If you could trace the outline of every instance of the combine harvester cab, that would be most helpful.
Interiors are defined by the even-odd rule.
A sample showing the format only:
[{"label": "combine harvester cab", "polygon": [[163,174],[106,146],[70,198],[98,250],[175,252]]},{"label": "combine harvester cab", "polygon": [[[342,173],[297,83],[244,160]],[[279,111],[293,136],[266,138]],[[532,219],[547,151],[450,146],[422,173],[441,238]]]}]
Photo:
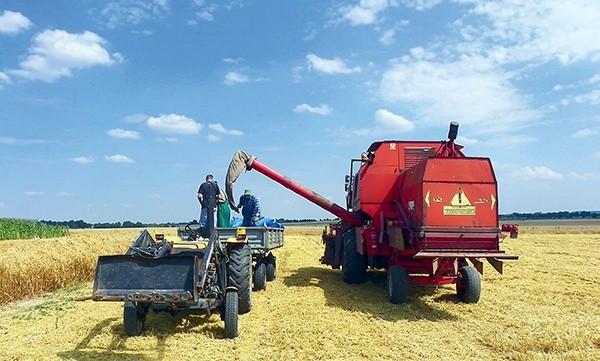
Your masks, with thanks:
[{"label": "combine harvester cab", "polygon": [[388,271],[387,292],[388,300],[393,303],[405,303],[408,296],[408,282],[435,285],[456,283],[458,299],[467,303],[477,303],[480,297],[480,276],[483,272],[483,259],[487,260],[501,274],[503,260],[517,260],[516,256],[508,255],[499,248],[500,241],[504,236],[498,226],[497,185],[491,162],[488,158],[465,157],[459,145],[454,144],[458,130],[458,123],[452,122],[447,141],[433,142],[380,141],[372,144],[360,159],[351,159],[350,173],[346,178],[346,209],[341,207],[263,164],[254,157],[239,151],[231,161],[225,187],[231,200],[234,182],[243,169],[254,169],[339,217],[341,221],[326,228],[322,236],[325,249],[321,262],[336,269],[342,267],[342,279],[347,283],[365,283],[367,268],[384,269]]}]

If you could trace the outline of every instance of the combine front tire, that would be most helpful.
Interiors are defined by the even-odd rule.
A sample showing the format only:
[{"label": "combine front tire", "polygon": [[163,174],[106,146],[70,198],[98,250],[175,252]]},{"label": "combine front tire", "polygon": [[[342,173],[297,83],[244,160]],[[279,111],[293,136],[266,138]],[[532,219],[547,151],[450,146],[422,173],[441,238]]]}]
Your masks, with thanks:
[{"label": "combine front tire", "polygon": [[342,274],[343,282],[350,284],[364,283],[366,278],[366,266],[365,257],[361,254],[357,252],[356,243],[356,236],[355,231],[349,231],[343,235],[343,251]]},{"label": "combine front tire", "polygon": [[225,293],[224,320],[225,327],[224,328],[225,338],[232,339],[238,336],[238,292],[234,291],[229,291]]},{"label": "combine front tire", "polygon": [[235,287],[238,291],[239,305],[238,309],[241,314],[249,312],[252,308],[251,293],[251,279],[252,259],[250,245],[245,244],[232,245],[229,251],[229,260],[227,273],[228,277],[228,286]]},{"label": "combine front tire", "polygon": [[395,304],[405,303],[407,301],[408,293],[408,278],[405,270],[402,266],[395,265],[389,268],[387,279],[387,296],[390,303]]},{"label": "combine front tire", "polygon": [[264,262],[260,262],[258,263],[257,263],[255,268],[253,277],[254,285],[254,290],[258,291],[263,290],[265,290],[267,286],[267,280],[266,265]]},{"label": "combine front tire", "polygon": [[459,273],[456,285],[457,291],[457,295],[460,301],[467,303],[476,303],[479,301],[481,292],[481,284],[480,275],[474,267],[468,266],[464,266],[459,269]]},{"label": "combine front tire", "polygon": [[144,330],[147,311],[142,307],[138,304],[131,302],[125,302],[124,307],[124,331],[127,336],[136,336],[141,335]]}]

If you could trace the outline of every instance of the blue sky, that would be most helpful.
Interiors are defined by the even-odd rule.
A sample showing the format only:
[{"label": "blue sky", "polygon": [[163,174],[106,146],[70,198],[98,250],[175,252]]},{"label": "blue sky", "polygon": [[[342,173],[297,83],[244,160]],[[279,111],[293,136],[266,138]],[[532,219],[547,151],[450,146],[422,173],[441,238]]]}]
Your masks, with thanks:
[{"label": "blue sky", "polygon": [[[600,210],[600,1],[363,0],[359,1],[210,1],[206,0],[20,1],[3,0],[0,9],[0,217],[64,220],[164,222],[198,218],[197,187],[209,172],[222,184],[230,158],[237,149],[245,150],[267,164],[339,204],[344,205],[344,178],[350,162],[376,140],[444,140],[450,120],[461,123],[459,142],[465,146],[464,154],[492,158],[499,184],[500,213],[572,210]],[[263,215],[276,218],[325,218],[331,215],[254,171],[241,175],[235,189],[251,188],[260,199]]]}]

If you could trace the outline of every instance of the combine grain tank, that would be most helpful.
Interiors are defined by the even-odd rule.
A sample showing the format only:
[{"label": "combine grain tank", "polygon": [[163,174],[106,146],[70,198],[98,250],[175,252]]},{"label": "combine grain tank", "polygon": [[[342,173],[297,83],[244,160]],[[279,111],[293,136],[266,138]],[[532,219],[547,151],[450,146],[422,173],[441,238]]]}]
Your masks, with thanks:
[{"label": "combine grain tank", "polygon": [[367,268],[387,270],[387,296],[391,303],[404,303],[408,295],[408,282],[433,285],[456,284],[458,298],[465,303],[477,303],[480,297],[480,276],[483,272],[483,260],[487,260],[498,272],[502,273],[504,260],[515,260],[519,257],[506,254],[499,246],[504,236],[498,226],[497,184],[490,158],[467,157],[461,152],[462,146],[454,143],[458,130],[458,123],[452,122],[447,141],[382,141],[373,143],[360,158],[351,160],[350,174],[346,176],[346,208],[341,207],[270,168],[252,156],[240,151],[232,159],[226,181],[229,200],[233,199],[233,185],[243,170],[254,169],[330,212],[340,218],[340,222],[327,227],[322,234],[326,252],[320,261],[338,270],[341,266],[343,280],[347,283],[365,283]]}]

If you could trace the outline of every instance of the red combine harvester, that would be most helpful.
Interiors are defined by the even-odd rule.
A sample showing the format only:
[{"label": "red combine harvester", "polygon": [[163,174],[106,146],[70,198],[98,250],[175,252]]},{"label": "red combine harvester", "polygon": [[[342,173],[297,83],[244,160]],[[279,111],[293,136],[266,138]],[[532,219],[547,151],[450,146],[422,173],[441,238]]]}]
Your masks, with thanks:
[{"label": "red combine harvester", "polygon": [[481,289],[480,276],[483,272],[484,258],[501,274],[503,269],[503,260],[517,260],[517,256],[508,255],[498,247],[505,236],[498,227],[497,183],[490,158],[467,157],[461,152],[462,146],[454,143],[458,130],[458,123],[452,121],[447,141],[438,142],[426,141],[382,141],[373,143],[359,159],[351,159],[350,174],[346,176],[346,209],[330,201],[270,168],[252,156],[240,151],[233,156],[226,179],[226,188],[230,201],[234,200],[233,185],[242,171],[254,169],[340,218],[340,222],[326,227],[323,233],[325,253],[320,262],[338,270],[341,266],[343,281],[351,284],[365,282],[367,268],[387,270],[387,296],[390,302],[396,304],[406,302],[408,293],[408,282],[431,285],[456,284],[458,298],[465,303],[475,303],[479,301]]}]

